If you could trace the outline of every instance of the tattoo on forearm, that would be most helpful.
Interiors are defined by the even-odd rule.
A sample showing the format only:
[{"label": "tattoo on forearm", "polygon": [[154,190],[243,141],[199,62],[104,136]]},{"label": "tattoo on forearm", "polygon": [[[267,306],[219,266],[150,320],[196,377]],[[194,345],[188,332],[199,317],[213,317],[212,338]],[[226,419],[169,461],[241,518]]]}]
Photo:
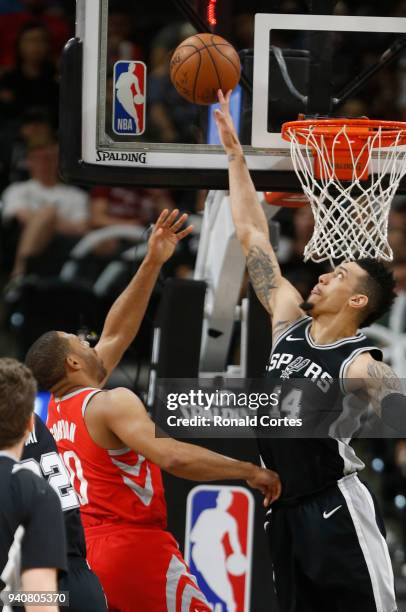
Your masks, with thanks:
[{"label": "tattoo on forearm", "polygon": [[234,161],[240,157],[241,158],[242,158],[243,163],[246,164],[246,160],[244,155],[242,154],[237,154],[233,153],[228,155],[228,161],[230,162]]},{"label": "tattoo on forearm", "polygon": [[395,392],[402,392],[400,381],[395,372],[387,364],[379,362],[368,363],[367,369],[368,375],[368,385],[370,389],[370,394],[373,393],[375,400],[380,402],[388,395]]},{"label": "tattoo on forearm", "polygon": [[251,281],[257,296],[266,309],[269,310],[269,302],[271,295],[271,291],[277,287],[276,278],[276,267],[270,256],[259,247],[251,247],[247,256],[247,267]]}]

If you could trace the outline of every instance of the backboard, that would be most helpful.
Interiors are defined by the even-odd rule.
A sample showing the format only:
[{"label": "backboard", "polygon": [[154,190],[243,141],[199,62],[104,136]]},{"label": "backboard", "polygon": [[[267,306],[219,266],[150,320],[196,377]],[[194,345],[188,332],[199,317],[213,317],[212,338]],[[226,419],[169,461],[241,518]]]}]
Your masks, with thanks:
[{"label": "backboard", "polygon": [[[300,186],[292,167],[289,146],[279,135],[283,121],[295,120],[299,113],[341,116],[367,115],[371,118],[404,119],[401,101],[392,105],[379,103],[387,87],[387,98],[399,95],[388,75],[392,69],[403,70],[395,61],[405,46],[406,18],[377,16],[354,15],[333,15],[266,13],[269,6],[284,8],[284,2],[260,0],[242,4],[232,0],[139,0],[135,3],[118,0],[77,0],[77,36],[67,44],[62,61],[61,102],[61,173],[65,180],[92,184],[124,184],[171,187],[224,189],[228,186],[227,161],[217,135],[213,119],[213,107],[192,105],[179,96],[169,79],[169,62],[172,52],[180,42],[195,32],[211,31],[229,40],[239,52],[243,70],[241,82],[233,94],[232,111],[257,190],[269,191],[300,191]],[[334,10],[336,1],[329,0],[323,4]]]}]

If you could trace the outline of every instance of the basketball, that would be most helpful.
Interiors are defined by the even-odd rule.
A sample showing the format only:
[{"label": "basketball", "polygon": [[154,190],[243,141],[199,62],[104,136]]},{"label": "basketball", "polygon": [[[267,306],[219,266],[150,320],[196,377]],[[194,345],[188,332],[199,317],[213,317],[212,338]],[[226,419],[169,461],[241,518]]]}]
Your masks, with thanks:
[{"label": "basketball", "polygon": [[241,70],[240,60],[237,52],[231,44],[219,36],[209,33],[195,34],[188,38],[177,47],[171,59],[170,66],[170,74],[171,80],[180,95],[190,102],[201,105],[208,105],[217,102],[217,92],[220,88],[224,93],[235,88],[239,81]]},{"label": "basketball", "polygon": [[229,573],[234,576],[241,576],[246,571],[247,567],[247,560],[245,556],[241,554],[234,553],[227,558],[226,562],[226,566]]}]

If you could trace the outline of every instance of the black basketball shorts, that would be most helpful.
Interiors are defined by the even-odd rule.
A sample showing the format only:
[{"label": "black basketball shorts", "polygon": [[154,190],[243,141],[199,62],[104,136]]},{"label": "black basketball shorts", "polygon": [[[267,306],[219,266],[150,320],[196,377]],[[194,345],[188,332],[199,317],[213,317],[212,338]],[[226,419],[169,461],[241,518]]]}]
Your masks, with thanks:
[{"label": "black basketball shorts", "polygon": [[273,563],[275,588],[281,612],[396,612],[393,572],[385,538],[383,523],[372,495],[355,473],[343,478],[330,488],[293,506],[278,505],[268,513],[266,528]]},{"label": "black basketball shorts", "polygon": [[85,559],[72,556],[68,558],[68,573],[62,575],[59,581],[59,591],[69,591],[69,608],[63,608],[72,612],[107,612],[107,606],[105,596],[99,580],[89,567]]}]

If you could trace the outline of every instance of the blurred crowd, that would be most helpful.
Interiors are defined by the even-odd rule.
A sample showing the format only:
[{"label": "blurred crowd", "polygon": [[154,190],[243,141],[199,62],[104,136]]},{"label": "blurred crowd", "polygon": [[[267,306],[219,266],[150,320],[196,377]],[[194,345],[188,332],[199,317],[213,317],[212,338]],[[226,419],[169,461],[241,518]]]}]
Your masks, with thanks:
[{"label": "blurred crowd", "polygon": [[[150,225],[162,209],[176,207],[199,216],[204,205],[205,193],[110,186],[76,186],[63,184],[58,175],[58,119],[60,58],[64,44],[74,33],[74,2],[63,0],[0,0],[0,182],[1,202],[0,243],[2,304],[0,308],[0,327],[15,341],[20,357],[35,338],[48,328],[61,328],[75,332],[83,323],[96,330],[107,309],[134,271],[141,257]],[[169,3],[154,2],[142,16],[126,0],[110,0],[107,63],[107,92],[113,92],[111,81],[113,65],[119,59],[143,60],[148,66],[147,129],[143,137],[146,141],[189,143],[204,142],[199,123],[199,109],[181,99],[169,81],[169,59],[174,48],[195,30]],[[406,50],[397,60],[376,74],[366,87],[339,110],[341,115],[406,120]],[[288,210],[279,215],[282,236],[279,253],[284,273],[304,295],[309,292],[322,268],[302,261],[303,250],[312,233],[314,219],[308,206],[294,212]],[[370,445],[371,456],[383,462],[374,464],[382,476],[382,489],[389,511],[406,522],[406,441]],[[227,31],[219,31],[239,49],[252,48],[255,11],[291,13],[307,12],[307,0],[255,0],[249,3],[236,0]],[[354,36],[350,47],[338,44],[338,54],[334,61],[337,88],[343,86],[351,77],[378,60],[388,40],[378,36],[359,46]],[[394,253],[393,265],[400,294],[406,295],[406,197],[397,196],[390,216],[389,237]],[[338,0],[335,14],[406,17],[406,0],[371,0],[349,1]],[[192,274],[198,241],[197,235],[191,236],[165,270],[165,275],[187,277]],[[112,236],[95,241],[80,261],[75,260],[75,248],[89,233],[119,225],[134,228],[134,238]],[[159,298],[159,286],[137,346],[137,356],[149,359],[151,318]],[[190,0],[198,10],[201,3]],[[406,527],[403,545],[406,552]],[[82,313],[83,320],[73,310]]]}]

